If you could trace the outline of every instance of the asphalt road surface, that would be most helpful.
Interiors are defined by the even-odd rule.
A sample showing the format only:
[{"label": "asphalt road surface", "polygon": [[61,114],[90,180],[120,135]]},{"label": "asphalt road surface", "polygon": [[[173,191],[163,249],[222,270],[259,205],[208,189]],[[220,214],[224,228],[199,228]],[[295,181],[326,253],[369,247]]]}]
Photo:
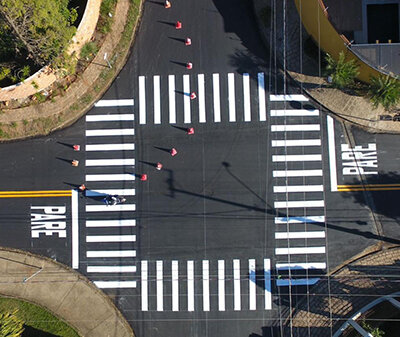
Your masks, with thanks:
[{"label": "asphalt road surface", "polygon": [[[1,164],[0,195],[0,245],[24,249],[56,259],[82,272],[113,298],[139,336],[218,336],[252,336],[273,334],[269,327],[316,283],[324,281],[328,272],[375,242],[398,243],[397,181],[399,156],[395,136],[370,134],[357,129],[345,129],[295,88],[288,89],[292,95],[284,96],[282,78],[276,75],[272,53],[263,47],[253,20],[251,7],[243,2],[206,1],[189,3],[177,0],[168,11],[157,1],[146,1],[143,19],[128,63],[103,98],[88,114],[73,126],[48,137],[0,145]],[[127,200],[123,205],[108,206],[102,201],[106,195],[124,195]],[[87,188],[85,194],[76,189],[82,182]],[[191,37],[192,46],[184,46],[185,37]],[[175,30],[174,23],[182,21],[183,29]],[[80,152],[73,151],[72,144],[81,144]],[[79,167],[70,166],[73,159],[79,160]],[[193,69],[186,70],[186,62],[193,62]],[[170,156],[171,148],[176,148],[178,155]],[[161,171],[156,169],[157,161],[163,164]],[[195,134],[186,133],[191,126]]]}]

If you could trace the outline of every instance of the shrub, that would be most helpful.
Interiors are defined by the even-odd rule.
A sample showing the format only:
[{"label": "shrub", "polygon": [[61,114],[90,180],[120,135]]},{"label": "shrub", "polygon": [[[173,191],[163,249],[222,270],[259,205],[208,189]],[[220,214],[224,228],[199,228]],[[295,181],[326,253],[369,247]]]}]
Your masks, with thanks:
[{"label": "shrub", "polygon": [[96,43],[89,41],[88,43],[87,41],[81,49],[80,54],[80,58],[87,60],[91,59],[98,51],[98,47]]},{"label": "shrub", "polygon": [[354,83],[355,79],[359,74],[359,70],[358,72],[359,66],[355,60],[345,61],[345,56],[344,52],[340,52],[337,62],[330,54],[326,54],[326,60],[327,64],[326,69],[329,75],[332,79],[332,83],[333,87],[340,88],[351,87]]},{"label": "shrub", "polygon": [[377,108],[380,104],[387,110],[398,103],[400,99],[400,83],[398,79],[387,75],[380,75],[377,77],[371,77],[371,82],[368,93],[369,93],[370,99],[374,107]]}]

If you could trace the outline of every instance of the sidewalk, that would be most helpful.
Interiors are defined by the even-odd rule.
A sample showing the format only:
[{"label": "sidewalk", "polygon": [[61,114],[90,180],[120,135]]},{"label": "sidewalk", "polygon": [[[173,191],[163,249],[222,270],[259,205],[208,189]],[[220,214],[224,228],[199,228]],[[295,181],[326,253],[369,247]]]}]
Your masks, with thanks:
[{"label": "sidewalk", "polygon": [[[287,74],[302,88],[304,92],[310,96],[322,106],[329,110],[341,120],[350,122],[367,129],[372,132],[400,133],[400,122],[386,121],[380,121],[378,116],[389,114],[380,106],[375,110],[367,98],[351,95],[330,87],[325,78],[317,76],[320,72],[317,62],[306,54],[301,46],[307,40],[308,35],[300,23],[299,15],[293,0],[287,0],[286,23],[286,62]],[[283,23],[281,18],[283,17],[283,5],[277,5],[276,16],[276,45],[270,39],[271,33],[270,26],[270,22],[266,22],[266,17],[262,15],[264,8],[271,8],[272,0],[253,0],[256,15],[262,39],[266,45],[277,49],[278,61],[282,66],[283,62]]]},{"label": "sidewalk", "polygon": [[19,298],[42,306],[71,325],[83,337],[133,337],[134,333],[126,320],[108,297],[88,280],[83,276],[63,265],[50,259],[31,254],[23,251],[0,248],[0,268],[1,274],[0,291],[1,295]]}]

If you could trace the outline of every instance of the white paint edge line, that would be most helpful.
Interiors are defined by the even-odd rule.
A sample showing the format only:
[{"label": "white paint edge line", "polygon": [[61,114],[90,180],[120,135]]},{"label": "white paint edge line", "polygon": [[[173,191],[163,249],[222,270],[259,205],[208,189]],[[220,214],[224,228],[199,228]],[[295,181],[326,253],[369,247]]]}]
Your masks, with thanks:
[{"label": "white paint edge line", "polygon": [[139,82],[139,124],[146,124],[146,95],[145,90],[146,92],[145,83],[145,76],[139,76],[138,80]]},{"label": "white paint edge line", "polygon": [[84,162],[86,166],[134,166],[135,164],[135,159],[88,159]]},{"label": "white paint edge line", "polygon": [[265,310],[271,310],[272,308],[272,297],[271,276],[271,263],[270,259],[264,259],[264,288],[265,306]]},{"label": "white paint edge line", "polygon": [[86,181],[134,181],[135,179],[135,175],[133,174],[90,174],[85,176]]},{"label": "white paint edge line", "polygon": [[255,259],[249,259],[249,306],[249,310],[256,310],[256,266]]},{"label": "white paint edge line", "polygon": [[279,286],[289,286],[289,285],[293,286],[308,285],[312,285],[316,284],[319,280],[319,278],[308,278],[306,279],[279,279],[276,281],[276,285]]},{"label": "white paint edge line", "polygon": [[318,124],[291,124],[287,125],[271,125],[271,131],[274,132],[296,131],[320,131],[320,125]]},{"label": "white paint edge line", "polygon": [[315,161],[322,161],[322,155],[318,154],[313,154],[315,155],[273,155],[272,157],[272,161],[275,162],[296,162]]},{"label": "white paint edge line", "polygon": [[136,271],[136,266],[87,266],[87,273],[135,273]]},{"label": "white paint edge line", "polygon": [[136,257],[136,251],[134,250],[109,250],[105,251],[87,251],[86,253],[86,257],[89,258],[115,258],[132,257]]},{"label": "white paint edge line", "polygon": [[272,143],[272,147],[290,147],[309,146],[321,146],[321,140],[319,139],[300,139],[296,140],[272,140],[271,145]]},{"label": "white paint edge line", "polygon": [[105,114],[103,115],[86,115],[86,122],[91,122],[110,121],[133,121],[134,119],[134,115],[132,114]]},{"label": "white paint edge line", "polygon": [[184,102],[184,123],[187,124],[191,123],[191,109],[190,102],[191,104],[190,92],[191,94],[190,87],[190,79],[189,75],[183,75],[183,82]]},{"label": "white paint edge line", "polygon": [[318,207],[324,207],[324,200],[308,200],[304,201],[290,201],[274,202],[274,208],[278,209],[285,208],[299,208]]},{"label": "white paint edge line", "polygon": [[218,260],[218,310],[221,311],[225,311],[225,261],[223,260]]},{"label": "white paint edge line", "polygon": [[275,117],[292,116],[319,116],[319,110],[314,109],[316,110],[297,109],[292,109],[288,110],[271,110],[270,113],[271,117]]},{"label": "white paint edge line", "polygon": [[320,269],[322,270],[326,269],[326,263],[322,262],[310,262],[308,263],[277,263],[276,265],[276,269],[279,270],[286,270],[290,269],[293,270],[303,270],[316,269]]},{"label": "white paint edge line", "polygon": [[157,311],[163,311],[163,261],[158,260],[157,262],[156,260],[156,284],[157,302]]},{"label": "white paint edge line", "polygon": [[97,235],[93,236],[87,235],[86,238],[86,242],[89,243],[112,242],[136,242],[136,235]]},{"label": "white paint edge line", "polygon": [[270,101],[308,101],[308,98],[303,95],[270,95]]},{"label": "white paint edge line", "polygon": [[88,190],[88,188],[85,192],[85,195],[90,197],[97,196],[114,195],[118,195],[131,196],[135,195],[135,189],[102,189]]},{"label": "white paint edge line", "polygon": [[301,192],[323,192],[323,185],[292,185],[290,186],[274,186],[273,188],[273,192],[276,193],[282,193]]},{"label": "white paint edge line", "polygon": [[296,177],[315,176],[321,176],[323,175],[322,170],[276,170],[277,171],[273,171],[273,177]]},{"label": "white paint edge line", "polygon": [[132,227],[136,226],[136,220],[134,219],[121,219],[117,220],[87,220],[86,223],[86,227]]},{"label": "white paint edge line", "polygon": [[129,106],[133,106],[134,104],[134,100],[132,99],[118,99],[114,100],[100,100],[93,105],[96,107],[116,107]]},{"label": "white paint edge line", "polygon": [[199,74],[198,77],[198,94],[199,114],[199,123],[204,123],[206,122],[206,118],[205,99],[205,78],[204,74]]},{"label": "white paint edge line", "polygon": [[275,217],[275,224],[288,224],[305,223],[324,223],[325,221],[325,216],[306,216],[302,217]]},{"label": "white paint edge line", "polygon": [[276,232],[275,235],[275,239],[303,239],[308,238],[306,239],[317,238],[325,238],[325,232],[323,231],[310,231],[308,232]]},{"label": "white paint edge line", "polygon": [[176,122],[176,106],[175,79],[175,75],[169,75],[168,78],[168,82],[169,102],[169,123],[171,124],[175,124]]},{"label": "white paint edge line", "polygon": [[325,252],[325,247],[298,247],[294,248],[276,248],[275,250],[275,254],[278,255],[288,255],[317,254],[324,254]]},{"label": "white paint edge line", "polygon": [[219,75],[218,73],[214,73],[212,77],[213,77],[213,102],[214,122],[217,122],[215,123],[221,122],[221,117],[220,98],[220,88]]},{"label": "white paint edge line", "polygon": [[79,267],[79,206],[78,208],[79,200],[79,192],[76,190],[72,190],[71,203],[71,217],[72,239],[72,268],[74,269],[78,269]]},{"label": "white paint edge line", "polygon": [[172,311],[179,311],[179,269],[178,261],[175,260],[171,262],[172,280]]},{"label": "white paint edge line", "polygon": [[135,211],[136,209],[136,205],[134,204],[120,204],[116,205],[86,205],[86,212],[102,212],[106,211],[107,212],[111,212],[118,211],[116,212],[125,211]]},{"label": "white paint edge line", "polygon": [[251,120],[251,114],[250,95],[250,76],[248,73],[244,73],[243,76],[243,85],[244,105],[244,121],[246,122],[250,122]]},{"label": "white paint edge line", "polygon": [[187,261],[187,283],[188,281],[187,288],[187,300],[188,302],[187,305],[189,313],[194,311],[194,261]]},{"label": "white paint edge line", "polygon": [[100,129],[90,130],[86,130],[85,134],[87,137],[102,136],[131,136],[135,135],[135,131],[132,127],[127,129]]},{"label": "white paint edge line", "polygon": [[236,118],[235,93],[235,78],[234,73],[228,73],[228,92],[229,112],[229,122],[236,122]]},{"label": "white paint edge line", "polygon": [[160,99],[161,101],[160,94],[160,77],[159,75],[155,75],[153,78],[154,100],[154,124],[161,124],[161,106]]},{"label": "white paint edge line", "polygon": [[136,281],[96,281],[92,282],[99,288],[102,289],[107,289],[126,288],[136,288],[137,284]]},{"label": "white paint edge line", "polygon": [[148,261],[141,261],[141,307],[142,311],[148,311]]},{"label": "white paint edge line", "polygon": [[240,274],[240,260],[234,258],[233,263],[233,268],[234,288],[234,310],[236,311],[240,311],[241,309],[241,293]]},{"label": "white paint edge line", "polygon": [[266,121],[266,105],[265,88],[265,84],[264,73],[258,73],[258,89],[259,109],[259,120],[262,121]]},{"label": "white paint edge line", "polygon": [[94,144],[86,145],[85,148],[86,151],[117,151],[134,150],[135,148],[135,144],[133,143],[128,143],[124,144]]},{"label": "white paint edge line", "polygon": [[207,260],[203,260],[202,263],[202,275],[203,295],[203,311],[210,311],[210,298],[209,279],[209,261]]},{"label": "white paint edge line", "polygon": [[332,192],[336,192],[338,190],[337,185],[337,170],[336,159],[335,140],[334,125],[334,121],[332,117],[328,116],[327,117],[327,122],[328,144],[329,159],[330,175],[330,180],[331,190]]}]

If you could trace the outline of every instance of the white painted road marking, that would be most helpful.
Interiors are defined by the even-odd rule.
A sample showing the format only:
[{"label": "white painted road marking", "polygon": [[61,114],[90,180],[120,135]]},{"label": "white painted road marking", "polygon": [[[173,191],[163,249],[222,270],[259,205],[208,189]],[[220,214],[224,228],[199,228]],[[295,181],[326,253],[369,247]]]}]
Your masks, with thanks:
[{"label": "white painted road marking", "polygon": [[214,122],[221,122],[221,118],[220,101],[220,91],[219,74],[215,73],[213,75],[213,104],[214,118]]},{"label": "white painted road marking", "polygon": [[259,109],[259,120],[262,121],[266,121],[266,105],[265,90],[265,86],[264,73],[258,73],[258,89]]},{"label": "white painted road marking", "polygon": [[326,263],[322,262],[311,262],[307,263],[277,263],[276,265],[276,269],[281,270],[287,270],[289,269],[293,270],[320,269],[326,269]]},{"label": "white painted road marking", "polygon": [[87,220],[86,223],[86,227],[132,227],[136,226],[136,220],[134,219],[121,219],[117,220]]},{"label": "white painted road marking", "polygon": [[250,77],[248,73],[244,73],[243,76],[243,85],[244,105],[244,121],[246,122],[250,122],[251,120],[251,115],[250,96]]},{"label": "white painted road marking", "polygon": [[178,260],[177,262],[176,260],[171,262],[172,278],[172,311],[179,311],[179,271]]},{"label": "white painted road marking", "polygon": [[296,131],[320,131],[320,125],[318,124],[290,124],[286,125],[271,125],[271,131],[274,132]]},{"label": "white painted road marking", "polygon": [[191,123],[191,113],[190,100],[191,102],[190,93],[191,95],[190,86],[190,79],[189,75],[183,75],[183,81],[184,101],[184,123],[187,124]]},{"label": "white painted road marking", "polygon": [[98,288],[103,289],[123,288],[136,288],[136,281],[94,281],[94,283]]},{"label": "white painted road marking", "polygon": [[157,311],[163,311],[163,261],[156,261],[156,283],[157,303]]},{"label": "white painted road marking", "polygon": [[327,121],[328,143],[329,160],[330,172],[330,177],[331,191],[333,192],[338,190],[337,185],[337,173],[336,158],[335,143],[334,122],[333,118],[329,116],[327,116]]},{"label": "white painted road marking", "polygon": [[102,129],[90,130],[86,130],[86,136],[88,137],[101,136],[132,136],[135,134],[135,130],[132,128],[128,128],[126,129]]},{"label": "white painted road marking", "polygon": [[86,242],[97,242],[95,243],[104,242],[136,242],[136,235],[87,235],[86,238]]},{"label": "white painted road marking", "polygon": [[135,179],[135,175],[133,174],[90,174],[85,176],[86,181],[134,181]]},{"label": "white painted road marking", "polygon": [[97,196],[114,195],[118,195],[131,196],[135,195],[135,189],[96,189],[90,190],[88,189],[85,192],[87,197],[88,196],[92,196],[90,197]]},{"label": "white painted road marking", "polygon": [[160,77],[161,76],[157,75],[153,77],[154,101],[154,124],[161,124],[161,113],[160,94]]},{"label": "white painted road marking", "polygon": [[224,260],[218,260],[218,307],[219,311],[225,311],[225,264]]},{"label": "white painted road marking", "polygon": [[203,271],[202,275],[203,293],[203,311],[210,311],[210,299],[209,280],[209,261],[207,260],[203,260],[202,263]]},{"label": "white painted road marking", "polygon": [[290,201],[274,202],[274,206],[276,209],[285,208],[298,208],[317,207],[324,207],[324,200],[308,200],[304,201]]},{"label": "white painted road marking", "polygon": [[325,252],[325,247],[298,247],[294,248],[276,248],[275,250],[275,254],[278,255],[289,255],[308,254],[324,254]]},{"label": "white painted road marking", "polygon": [[234,258],[233,263],[233,269],[234,289],[234,310],[237,311],[241,310],[241,293],[240,274],[240,260]]},{"label": "white painted road marking", "polygon": [[307,232],[276,232],[275,235],[275,239],[301,239],[308,238],[306,239],[313,238],[325,238],[325,232],[323,231],[309,231]]},{"label": "white painted road marking", "polygon": [[319,116],[319,110],[313,109],[315,110],[295,109],[289,109],[287,110],[272,110],[271,109],[270,114],[272,117],[289,116]]},{"label": "white painted road marking", "polygon": [[169,98],[169,123],[171,124],[175,124],[176,122],[176,110],[175,91],[175,77],[174,75],[170,75],[168,76]]},{"label": "white painted road marking", "polygon": [[133,211],[137,210],[135,204],[120,204],[116,205],[86,205],[86,212],[102,212],[106,211],[107,212],[112,212],[117,211],[115,212],[126,211]]},{"label": "white painted road marking", "polygon": [[273,188],[273,192],[276,193],[281,193],[300,192],[323,192],[323,185],[291,185],[289,186],[274,186]]},{"label": "white painted road marking", "polygon": [[265,306],[265,310],[269,310],[272,309],[272,299],[271,278],[271,264],[270,259],[264,259],[264,288]]},{"label": "white painted road marking", "polygon": [[87,266],[87,272],[90,273],[135,273],[136,271],[136,266]]},{"label": "white painted road marking", "polygon": [[270,101],[308,101],[308,98],[303,95],[270,95]]},{"label": "white painted road marking", "polygon": [[105,251],[87,251],[86,254],[87,258],[113,258],[132,257],[136,257],[136,251],[134,250],[107,250]]},{"label": "white painted road marking", "polygon": [[235,80],[234,73],[228,73],[228,92],[229,112],[229,122],[236,122],[236,116],[235,97]]},{"label": "white painted road marking", "polygon": [[305,279],[279,279],[276,281],[276,285],[279,286],[289,286],[289,285],[293,286],[306,285],[313,285],[319,281],[319,278],[309,278]]},{"label": "white painted road marking", "polygon": [[256,270],[255,259],[249,259],[249,310],[256,310]]},{"label": "white painted road marking", "polygon": [[272,147],[286,147],[305,146],[321,146],[321,140],[319,139],[300,139],[296,140],[272,140]]},{"label": "white painted road marking", "polygon": [[86,151],[117,151],[134,150],[135,148],[135,144],[133,143],[127,143],[123,144],[94,144],[86,145],[85,148]]},{"label": "white painted road marking", "polygon": [[273,155],[272,157],[272,161],[275,162],[291,162],[310,161],[321,161],[323,157],[319,154],[315,154],[313,155]]},{"label": "white painted road marking", "polygon": [[79,200],[79,192],[76,190],[72,190],[71,203],[71,217],[72,239],[72,268],[74,269],[78,269],[79,267],[79,210],[78,206]]},{"label": "white painted road marking", "polygon": [[142,124],[146,124],[146,100],[145,77],[143,76],[139,76],[139,123]]},{"label": "white painted road marking", "polygon": [[325,216],[301,216],[297,217],[275,217],[275,224],[285,224],[290,223],[288,224],[301,223],[324,223],[325,221]]},{"label": "white painted road marking", "polygon": [[114,100],[100,100],[93,106],[98,107],[114,107],[129,106],[133,106],[134,104],[134,100],[132,99],[118,99]]},{"label": "white painted road marking", "polygon": [[205,99],[205,79],[204,74],[199,74],[198,77],[198,93],[199,113],[199,123],[204,123],[206,122],[206,118]]},{"label": "white painted road marking", "polygon": [[127,159],[88,159],[85,161],[85,165],[88,166],[134,166],[135,164],[135,159],[131,159],[129,158]]},{"label": "white painted road marking", "polygon": [[315,176],[322,176],[322,170],[275,170],[277,171],[273,171],[273,177],[296,177]]},{"label": "white painted road marking", "polygon": [[104,114],[102,115],[86,115],[86,122],[91,122],[110,121],[133,121],[134,119],[134,115],[132,114]]},{"label": "white painted road marking", "polygon": [[142,311],[148,311],[148,261],[141,261],[141,296],[142,304],[141,302]]},{"label": "white painted road marking", "polygon": [[187,261],[187,280],[188,284],[187,285],[187,289],[188,311],[190,312],[194,311],[194,261]]}]

